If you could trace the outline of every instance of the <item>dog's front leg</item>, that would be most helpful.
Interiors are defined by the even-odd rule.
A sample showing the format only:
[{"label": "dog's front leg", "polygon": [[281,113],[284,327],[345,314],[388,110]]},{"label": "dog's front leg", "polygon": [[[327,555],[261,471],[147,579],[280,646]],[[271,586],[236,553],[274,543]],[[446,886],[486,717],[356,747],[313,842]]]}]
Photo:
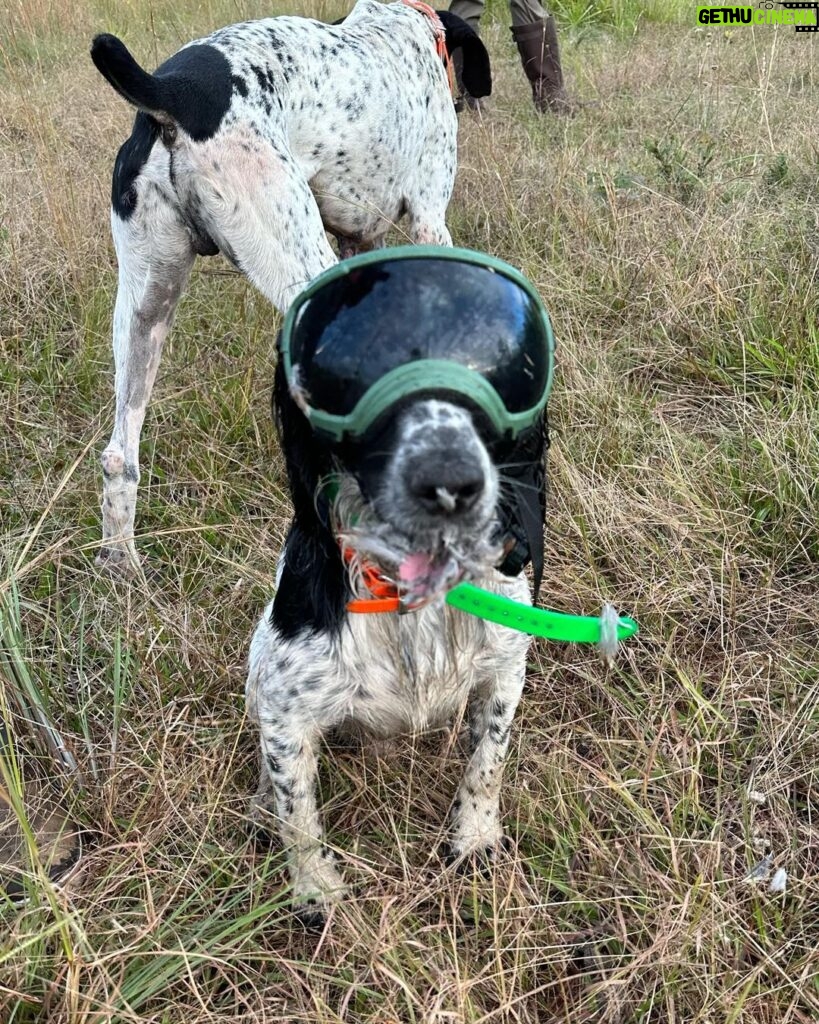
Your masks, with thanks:
[{"label": "dog's front leg", "polygon": [[454,801],[452,810],[451,851],[454,859],[459,860],[474,853],[492,858],[503,841],[503,831],[500,819],[499,801],[503,770],[513,718],[523,689],[526,656],[516,660],[517,670],[500,674],[474,692],[469,707],[469,725],[472,754]]},{"label": "dog's front leg", "polygon": [[316,801],[317,773],[318,769],[317,750],[321,733],[314,727],[302,727],[296,720],[277,715],[275,720],[261,721],[262,780],[255,801],[265,810],[265,775],[272,791],[279,832],[287,855],[294,903],[301,919],[310,927],[321,927],[328,904],[343,893],[343,882],[333,862],[332,851],[323,844],[323,833]]}]

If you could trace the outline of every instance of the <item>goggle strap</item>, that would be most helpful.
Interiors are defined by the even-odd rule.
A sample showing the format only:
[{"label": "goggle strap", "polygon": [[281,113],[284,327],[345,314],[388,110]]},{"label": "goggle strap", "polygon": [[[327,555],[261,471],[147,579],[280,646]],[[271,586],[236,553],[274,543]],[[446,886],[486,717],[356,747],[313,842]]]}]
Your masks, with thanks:
[{"label": "goggle strap", "polygon": [[520,514],[521,524],[525,532],[533,569],[533,603],[537,603],[544,570],[542,515],[540,505],[540,495],[530,487],[524,487],[519,480],[514,480],[512,486]]},{"label": "goggle strap", "polygon": [[[532,419],[545,405],[546,393],[535,408],[519,413],[509,413],[494,387],[476,370],[446,360],[423,359],[394,368],[372,385],[348,415],[335,415],[306,405],[305,410],[312,426],[340,442],[347,435],[360,437],[389,409],[411,396],[429,391],[454,392],[466,395],[484,412],[499,434],[508,429],[515,435],[530,425]],[[292,371],[297,375],[298,367],[295,363]]]}]

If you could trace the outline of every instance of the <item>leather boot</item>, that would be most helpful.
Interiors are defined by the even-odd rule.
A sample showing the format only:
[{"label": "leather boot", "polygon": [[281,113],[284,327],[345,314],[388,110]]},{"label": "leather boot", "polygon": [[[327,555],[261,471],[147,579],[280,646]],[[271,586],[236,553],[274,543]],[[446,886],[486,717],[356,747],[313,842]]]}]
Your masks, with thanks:
[{"label": "leather boot", "polygon": [[572,116],[576,111],[576,106],[565,90],[554,18],[550,17],[525,26],[513,26],[511,30],[519,52],[524,71],[532,86],[533,101],[537,111]]}]

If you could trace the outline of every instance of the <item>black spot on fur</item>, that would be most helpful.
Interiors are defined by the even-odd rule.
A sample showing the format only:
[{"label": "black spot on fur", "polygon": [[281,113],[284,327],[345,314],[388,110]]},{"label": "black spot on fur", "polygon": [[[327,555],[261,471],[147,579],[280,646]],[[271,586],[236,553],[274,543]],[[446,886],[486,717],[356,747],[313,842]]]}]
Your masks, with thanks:
[{"label": "black spot on fur", "polygon": [[136,209],[137,201],[136,180],[150,153],[159,133],[159,127],[156,120],[141,112],[136,115],[130,138],[121,146],[116,158],[113,174],[111,200],[113,209],[121,219],[128,220]]},{"label": "black spot on fur", "polygon": [[487,732],[490,738],[497,744],[501,746],[507,742],[511,730],[511,726],[502,729],[494,722],[489,725]]},{"label": "black spot on fur", "polygon": [[273,749],[277,753],[282,756],[292,756],[294,752],[292,745],[278,738],[273,734],[269,735],[265,734],[265,745]]},{"label": "black spot on fur", "polygon": [[273,79],[269,71],[260,67],[255,64],[251,64],[250,68],[257,80],[259,87],[262,92],[268,92],[273,91],[275,84]]},{"label": "black spot on fur", "polygon": [[193,44],[173,55],[156,70],[153,76],[161,81],[164,95],[168,98],[164,107],[195,141],[205,141],[214,135],[230,105],[233,85],[230,65],[222,52],[214,47],[206,44]]}]

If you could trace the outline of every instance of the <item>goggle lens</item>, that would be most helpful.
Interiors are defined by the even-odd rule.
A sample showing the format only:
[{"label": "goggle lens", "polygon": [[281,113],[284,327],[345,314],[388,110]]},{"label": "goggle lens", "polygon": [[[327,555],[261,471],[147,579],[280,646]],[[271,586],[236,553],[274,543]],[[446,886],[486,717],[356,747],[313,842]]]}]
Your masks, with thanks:
[{"label": "goggle lens", "polygon": [[426,246],[389,251],[403,253],[374,259],[375,254],[355,258],[332,269],[307,290],[306,299],[297,299],[285,325],[283,344],[289,368],[310,409],[330,417],[351,417],[363,398],[379,381],[400,368],[419,363],[411,387],[418,391],[418,379],[424,380],[429,393],[437,390],[436,369],[444,362],[458,365],[480,376],[494,390],[507,413],[515,415],[542,409],[552,377],[553,341],[547,314],[531,286],[503,264],[469,252],[465,258],[452,258],[454,250],[446,250],[448,257],[430,256]]}]

